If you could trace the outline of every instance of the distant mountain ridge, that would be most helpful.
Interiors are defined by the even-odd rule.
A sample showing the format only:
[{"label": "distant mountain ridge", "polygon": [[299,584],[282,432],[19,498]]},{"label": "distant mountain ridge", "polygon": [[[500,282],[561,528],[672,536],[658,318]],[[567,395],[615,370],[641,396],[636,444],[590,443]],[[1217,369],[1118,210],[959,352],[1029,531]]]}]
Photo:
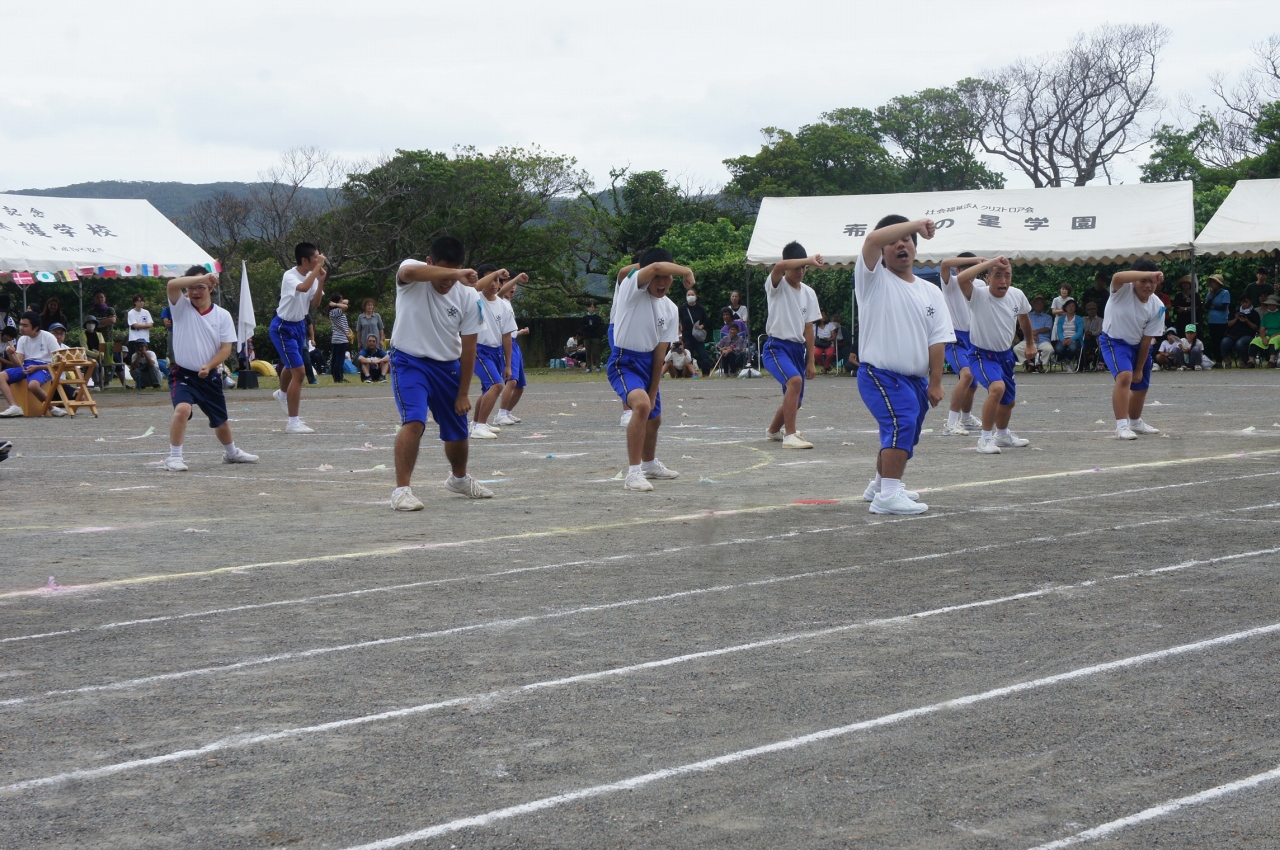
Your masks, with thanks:
[{"label": "distant mountain ridge", "polygon": [[[43,189],[5,190],[9,194],[51,197],[121,199],[143,199],[148,201],[166,217],[180,221],[195,204],[223,193],[228,193],[237,197],[245,197],[259,184],[242,182],[219,182],[199,184],[190,184],[178,182],[128,181],[96,181]],[[301,192],[314,195],[315,200],[323,205],[325,201],[325,192],[319,189],[303,188]]]}]

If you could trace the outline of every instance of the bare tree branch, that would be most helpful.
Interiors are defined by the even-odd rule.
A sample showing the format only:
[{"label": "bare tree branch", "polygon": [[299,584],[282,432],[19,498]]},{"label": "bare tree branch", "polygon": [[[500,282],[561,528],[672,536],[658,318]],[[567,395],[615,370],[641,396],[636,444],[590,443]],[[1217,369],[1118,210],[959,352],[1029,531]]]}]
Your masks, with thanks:
[{"label": "bare tree branch", "polygon": [[1219,132],[1204,151],[1205,160],[1219,167],[1228,167],[1243,159],[1259,155],[1264,147],[1255,136],[1253,131],[1259,120],[1263,106],[1280,99],[1280,34],[1273,34],[1267,40],[1254,45],[1254,63],[1241,74],[1234,85],[1229,84],[1225,75],[1220,72],[1211,77],[1212,90],[1222,103],[1222,108],[1208,112],[1218,125]]}]

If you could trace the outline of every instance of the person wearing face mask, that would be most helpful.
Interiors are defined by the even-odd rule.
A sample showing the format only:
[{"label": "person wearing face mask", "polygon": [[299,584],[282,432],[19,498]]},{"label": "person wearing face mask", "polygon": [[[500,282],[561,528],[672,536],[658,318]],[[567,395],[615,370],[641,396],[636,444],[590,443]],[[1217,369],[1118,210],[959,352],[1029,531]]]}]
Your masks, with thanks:
[{"label": "person wearing face mask", "polygon": [[594,302],[588,304],[587,313],[583,318],[579,331],[579,338],[584,342],[587,372],[599,369],[601,341],[604,335],[606,326],[603,320],[596,311],[596,306]]},{"label": "person wearing face mask", "polygon": [[702,376],[706,376],[711,364],[711,359],[705,345],[708,333],[709,321],[704,307],[700,304],[696,290],[688,289],[685,294],[685,303],[679,307],[679,322],[685,349],[694,359]]},{"label": "person wearing face mask", "polygon": [[1220,345],[1220,352],[1223,368],[1230,368],[1230,359],[1235,358],[1239,367],[1253,366],[1254,362],[1250,354],[1250,346],[1260,327],[1260,316],[1254,308],[1250,297],[1246,294],[1241,298],[1239,307],[1228,321],[1224,338]]}]

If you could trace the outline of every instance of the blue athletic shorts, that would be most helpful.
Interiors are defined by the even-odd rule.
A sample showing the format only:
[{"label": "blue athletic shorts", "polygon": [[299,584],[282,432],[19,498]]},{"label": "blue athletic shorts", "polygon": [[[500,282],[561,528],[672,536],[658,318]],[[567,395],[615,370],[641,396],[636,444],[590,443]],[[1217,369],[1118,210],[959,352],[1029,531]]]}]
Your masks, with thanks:
[{"label": "blue athletic shorts", "polygon": [[[1103,359],[1114,378],[1124,371],[1135,372],[1135,363],[1139,346],[1120,339],[1115,339],[1104,333],[1099,336],[1099,346]],[[1149,347],[1146,361],[1142,369],[1141,380],[1135,373],[1130,388],[1135,391],[1147,390],[1150,385],[1154,345]]]},{"label": "blue athletic shorts", "polygon": [[[606,367],[606,372],[611,386],[626,405],[629,393],[638,389],[647,391],[652,374],[653,352],[641,352],[629,350],[614,346]],[[661,399],[658,391],[649,419],[653,419],[661,415]]]},{"label": "blue athletic shorts", "polygon": [[392,391],[403,424],[420,421],[425,424],[428,408],[439,427],[440,439],[447,442],[466,440],[469,435],[466,416],[458,414],[454,407],[460,389],[460,361],[438,361],[406,354],[393,348],[390,354]]},{"label": "blue athletic shorts", "polygon": [[307,335],[305,321],[290,322],[282,320],[277,314],[272,320],[269,326],[269,336],[281,360],[283,368],[303,368],[307,349]]},{"label": "blue athletic shorts", "polygon": [[[37,385],[41,385],[51,380],[51,374],[49,370],[38,370],[30,374],[26,374],[24,367],[14,367],[3,370],[10,384],[14,384],[24,380]],[[32,359],[24,361],[26,366],[47,365],[42,361]]]},{"label": "blue athletic shorts", "polygon": [[480,379],[482,392],[487,392],[494,384],[503,384],[504,364],[503,348],[477,344],[476,351],[475,372]]},{"label": "blue athletic shorts", "polygon": [[211,428],[216,428],[228,421],[226,402],[221,379],[216,371],[211,371],[207,377],[202,378],[197,371],[189,370],[174,364],[170,368],[170,393],[173,407],[185,402],[193,407],[189,420],[194,416],[194,407],[198,406],[208,418]]},{"label": "blue athletic shorts", "polygon": [[974,380],[984,388],[989,390],[991,383],[998,381],[1004,382],[1004,391],[1000,401],[1001,406],[1013,404],[1016,398],[1015,366],[1016,360],[1014,353],[1010,350],[999,352],[974,347],[970,362],[970,367]]},{"label": "blue athletic shorts", "polygon": [[513,337],[512,344],[511,380],[515,382],[517,387],[525,387],[527,383],[525,375],[523,355],[520,347]]},{"label": "blue athletic shorts", "polygon": [[956,329],[954,332],[957,342],[945,344],[945,359],[955,374],[959,375],[963,369],[972,369],[971,361],[975,349],[971,341],[969,332]]},{"label": "blue athletic shorts", "polygon": [[800,400],[802,406],[805,383],[805,374],[807,363],[807,349],[805,343],[775,338],[767,337],[761,352],[761,365],[782,384],[783,393],[786,393],[786,385],[790,378],[798,376],[801,380],[801,389]]},{"label": "blue athletic shorts", "polygon": [[882,449],[898,449],[906,451],[910,459],[919,440],[930,404],[927,397],[928,381],[923,377],[903,375],[878,368],[864,362],[858,370],[858,388],[863,401],[878,423]]}]

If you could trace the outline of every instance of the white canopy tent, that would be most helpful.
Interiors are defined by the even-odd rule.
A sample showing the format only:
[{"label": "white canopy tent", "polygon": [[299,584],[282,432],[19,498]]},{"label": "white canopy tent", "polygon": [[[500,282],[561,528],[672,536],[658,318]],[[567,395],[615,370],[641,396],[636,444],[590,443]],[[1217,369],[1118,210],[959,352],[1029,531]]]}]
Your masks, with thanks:
[{"label": "white canopy tent", "polygon": [[1045,189],[1018,189],[847,196],[764,198],[747,253],[748,265],[767,265],[779,262],[784,245],[797,239],[810,254],[819,253],[833,265],[852,266],[866,235],[884,215],[895,213],[914,219],[929,216],[939,225],[934,240],[919,240],[918,263],[934,263],[967,250],[988,257],[1002,254],[1018,264],[1079,264],[1124,262],[1142,256],[1181,254],[1190,251],[1195,230],[1191,183],[1129,184]]},{"label": "white canopy tent", "polygon": [[1194,242],[1197,255],[1250,257],[1269,254],[1280,249],[1280,179],[1240,180]]},{"label": "white canopy tent", "polygon": [[210,271],[219,270],[217,264],[203,249],[145,200],[79,199],[0,194],[0,272],[76,272],[78,276],[155,276],[174,277],[182,275],[192,265],[206,266]]}]

